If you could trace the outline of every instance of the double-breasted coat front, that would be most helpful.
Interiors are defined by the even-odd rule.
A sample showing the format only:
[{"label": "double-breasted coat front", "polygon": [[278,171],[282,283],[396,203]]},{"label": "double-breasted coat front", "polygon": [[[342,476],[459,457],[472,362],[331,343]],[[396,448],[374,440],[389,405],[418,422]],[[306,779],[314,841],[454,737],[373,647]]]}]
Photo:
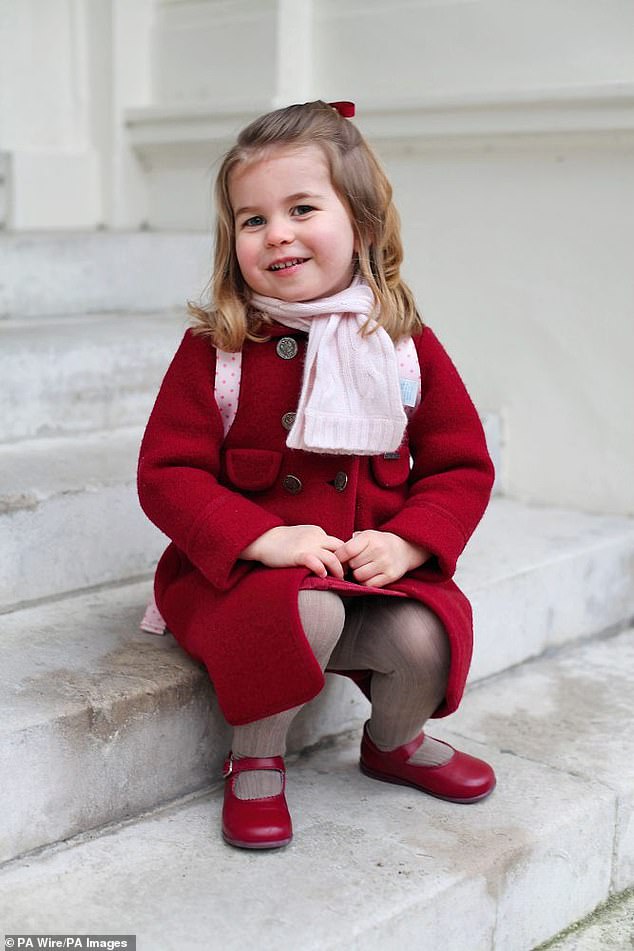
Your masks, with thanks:
[{"label": "double-breasted coat front", "polygon": [[[472,654],[472,622],[469,602],[452,580],[457,560],[485,510],[494,476],[480,420],[456,369],[429,327],[415,338],[421,373],[421,401],[410,419],[400,453],[366,457],[316,454],[287,448],[286,439],[301,387],[306,334],[272,323],[268,341],[244,343],[237,415],[225,438],[214,394],[215,351],[207,338],[188,330],[167,372],[147,426],[140,453],[138,483],[140,501],[147,516],[172,540],[157,566],[155,581],[156,602],[172,633],[186,651],[206,665],[227,721],[237,726],[307,702],[322,689],[325,678],[302,630],[298,609],[298,590],[308,586],[331,586],[347,595],[395,594],[420,600],[437,614],[445,626],[451,647],[451,664],[445,699],[434,715],[443,716],[456,709],[463,692]],[[369,589],[351,581],[319,580],[305,568],[270,568],[240,559],[239,554],[260,535],[277,525],[314,524],[345,541],[356,531],[374,529],[392,532],[433,552],[432,560],[383,589]]]}]

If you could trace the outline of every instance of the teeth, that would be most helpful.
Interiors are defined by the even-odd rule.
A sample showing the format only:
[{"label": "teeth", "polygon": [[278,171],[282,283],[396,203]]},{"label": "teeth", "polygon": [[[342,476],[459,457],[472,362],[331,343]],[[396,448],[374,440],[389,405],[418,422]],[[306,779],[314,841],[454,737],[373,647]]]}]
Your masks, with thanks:
[{"label": "teeth", "polygon": [[302,259],[292,259],[294,260],[279,263],[271,265],[269,269],[273,271],[283,269],[294,266],[298,264],[302,263]]}]

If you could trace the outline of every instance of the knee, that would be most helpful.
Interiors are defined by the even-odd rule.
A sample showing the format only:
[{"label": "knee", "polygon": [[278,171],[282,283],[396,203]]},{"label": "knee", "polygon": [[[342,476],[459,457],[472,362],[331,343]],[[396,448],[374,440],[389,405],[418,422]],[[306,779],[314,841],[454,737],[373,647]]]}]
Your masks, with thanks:
[{"label": "knee", "polygon": [[401,602],[395,622],[385,630],[385,648],[390,657],[390,665],[401,677],[418,681],[433,679],[445,683],[449,672],[451,655],[449,642],[444,626],[438,617],[428,608],[418,602]]},{"label": "knee", "polygon": [[328,591],[305,590],[299,592],[298,601],[298,608],[304,632],[318,661],[323,667],[327,662],[333,649],[340,637],[345,623],[345,609],[341,598],[333,592]]}]

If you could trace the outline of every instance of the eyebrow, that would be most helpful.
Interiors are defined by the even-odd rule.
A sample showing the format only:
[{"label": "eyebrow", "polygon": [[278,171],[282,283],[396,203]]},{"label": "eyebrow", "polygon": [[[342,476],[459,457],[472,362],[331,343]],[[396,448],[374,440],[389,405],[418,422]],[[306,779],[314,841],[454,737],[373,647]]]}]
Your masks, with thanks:
[{"label": "eyebrow", "polygon": [[[283,203],[298,201],[303,199],[322,200],[324,196],[314,193],[303,191],[283,197]],[[246,213],[251,213],[257,210],[257,206],[243,206],[235,211],[234,215],[236,218]]]}]

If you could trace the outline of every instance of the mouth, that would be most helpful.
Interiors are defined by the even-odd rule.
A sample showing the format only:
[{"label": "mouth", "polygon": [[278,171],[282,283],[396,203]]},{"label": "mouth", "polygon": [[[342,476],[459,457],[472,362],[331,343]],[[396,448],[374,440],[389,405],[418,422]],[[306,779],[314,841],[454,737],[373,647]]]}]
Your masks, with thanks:
[{"label": "mouth", "polygon": [[266,269],[273,272],[283,271],[294,268],[304,263],[310,259],[298,258],[287,258],[273,263]]}]

